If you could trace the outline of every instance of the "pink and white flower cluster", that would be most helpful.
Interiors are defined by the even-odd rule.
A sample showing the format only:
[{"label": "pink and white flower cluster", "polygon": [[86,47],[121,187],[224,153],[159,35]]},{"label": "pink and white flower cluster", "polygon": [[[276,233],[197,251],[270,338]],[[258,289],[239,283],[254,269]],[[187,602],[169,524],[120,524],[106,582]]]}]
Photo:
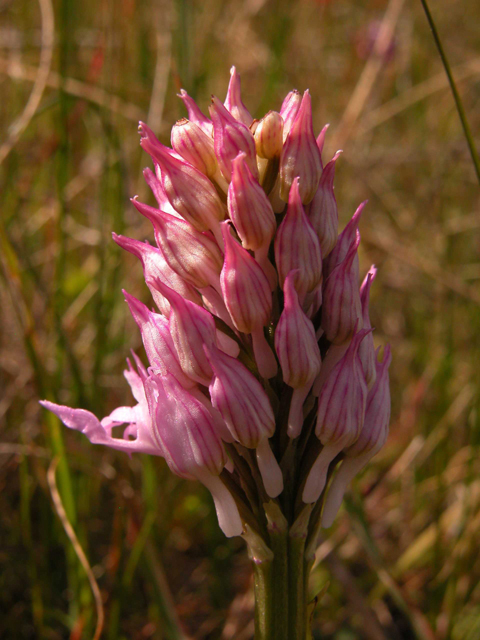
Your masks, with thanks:
[{"label": "pink and white flower cluster", "polygon": [[[323,511],[323,526],[331,526],[349,481],[386,442],[390,413],[388,369],[392,355],[387,345],[381,362],[374,347],[368,309],[370,289],[377,270],[372,266],[359,289],[359,221],[365,202],[338,236],[338,215],[333,183],[337,153],[324,167],[321,155],[327,126],[314,138],[310,94],[291,91],[278,112],[272,111],[255,121],[240,97],[240,78],[233,67],[225,103],[213,96],[207,117],[183,89],[180,95],[189,114],[172,127],[171,148],[163,145],[146,125],[140,122],[141,146],[151,157],[154,169],[143,172],[159,206],[152,207],[133,198],[134,207],[152,223],[156,246],[114,234],[114,241],[140,260],[157,312],[124,291],[126,302],[140,330],[149,365],[147,370],[135,355],[125,374],[137,404],[118,408],[100,421],[89,412],[42,401],[43,406],[57,414],[67,427],[81,431],[93,442],[124,451],[163,456],[172,471],[182,477],[200,480],[213,494],[220,525],[227,536],[239,535],[244,527],[238,506],[239,494],[250,500],[246,487],[257,486],[259,496],[282,500],[285,468],[279,464],[287,448],[302,442],[297,452],[319,451],[307,470],[300,458],[295,489],[305,504],[316,502],[325,489],[332,463],[339,466],[328,488]],[[126,423],[122,438],[114,436],[112,429]],[[235,482],[239,492],[230,490]]]}]

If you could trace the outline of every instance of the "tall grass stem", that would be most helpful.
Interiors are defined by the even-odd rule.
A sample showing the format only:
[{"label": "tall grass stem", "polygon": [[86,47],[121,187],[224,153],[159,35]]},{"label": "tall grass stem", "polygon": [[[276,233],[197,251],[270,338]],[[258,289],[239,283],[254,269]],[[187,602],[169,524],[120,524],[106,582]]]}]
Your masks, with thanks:
[{"label": "tall grass stem", "polygon": [[426,15],[436,45],[449,82],[456,106],[462,125],[472,159],[479,184],[480,184],[480,159],[466,115],[462,101],[458,92],[454,78],[438,32],[428,5],[427,0],[420,0]]}]

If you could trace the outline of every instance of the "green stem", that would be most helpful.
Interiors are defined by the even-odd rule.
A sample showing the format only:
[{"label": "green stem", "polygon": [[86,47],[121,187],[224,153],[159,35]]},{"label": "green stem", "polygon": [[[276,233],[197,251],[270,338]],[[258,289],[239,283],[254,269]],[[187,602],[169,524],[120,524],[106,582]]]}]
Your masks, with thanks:
[{"label": "green stem", "polygon": [[273,615],[274,611],[273,602],[272,577],[272,561],[268,560],[262,561],[253,561],[254,570],[255,608],[255,640],[273,640],[274,636],[273,631]]},{"label": "green stem", "polygon": [[289,537],[288,546],[289,583],[288,596],[289,600],[288,638],[298,638],[303,640],[305,638],[307,617],[307,605],[305,589],[305,574],[306,568],[304,552],[305,552],[305,538]]},{"label": "green stem", "polygon": [[289,576],[288,595],[289,599],[288,606],[289,619],[288,638],[298,638],[303,640],[306,636],[307,630],[307,606],[308,578],[310,565],[306,561],[305,554],[308,525],[313,505],[306,505],[302,510],[299,516],[290,529],[288,540],[288,562]]},{"label": "green stem", "polygon": [[426,0],[420,0],[424,10],[443,65],[448,79],[465,135],[475,169],[478,180],[480,184],[480,158],[476,149],[474,141],[465,112],[462,101],[458,92],[449,63],[443,48],[441,41]]},{"label": "green stem", "polygon": [[274,554],[272,566],[272,573],[273,611],[274,633],[271,637],[277,640],[288,640],[289,637],[288,632],[289,600],[288,585],[289,574],[288,553],[288,542],[287,531],[277,531],[270,532],[271,547]]},{"label": "green stem", "polygon": [[303,640],[307,639],[308,615],[307,611],[308,575],[308,567],[305,558],[305,547],[308,523],[312,509],[312,505],[306,505],[290,530],[286,519],[279,507],[273,500],[264,505],[268,523],[269,547],[249,530],[244,536],[249,548],[249,554],[254,563],[255,589],[255,640]]}]

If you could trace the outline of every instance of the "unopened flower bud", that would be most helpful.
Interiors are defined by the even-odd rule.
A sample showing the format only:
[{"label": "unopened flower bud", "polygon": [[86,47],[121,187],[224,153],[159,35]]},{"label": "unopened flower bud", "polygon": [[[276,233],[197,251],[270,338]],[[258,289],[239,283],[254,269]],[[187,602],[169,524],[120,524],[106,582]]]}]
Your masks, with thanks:
[{"label": "unopened flower bud", "polygon": [[212,417],[202,403],[185,390],[172,374],[166,373],[165,375],[151,374],[144,384],[153,424],[155,436],[159,439],[169,467],[178,475],[191,479],[196,477],[197,467],[203,467],[211,473],[217,475],[222,471],[226,461],[225,453],[220,439],[216,433]]},{"label": "unopened flower bud", "polygon": [[168,372],[175,376],[185,389],[190,389],[196,386],[196,382],[190,378],[183,372],[178,359],[177,351],[170,333],[168,320],[164,315],[153,313],[140,301],[123,290],[125,298],[133,317],[139,328],[147,357],[152,367],[155,371],[164,375]]},{"label": "unopened flower bud", "polygon": [[121,247],[134,255],[141,261],[143,269],[144,277],[149,287],[156,305],[164,315],[168,316],[170,312],[170,303],[151,283],[157,279],[176,291],[186,299],[198,305],[202,305],[202,299],[198,292],[169,266],[164,257],[162,251],[146,243],[113,233],[112,236],[114,241]]},{"label": "unopened flower bud", "polygon": [[292,438],[297,437],[300,433],[303,422],[303,416],[302,411],[303,403],[310,390],[314,380],[320,371],[321,359],[314,328],[312,322],[307,318],[300,305],[294,283],[296,272],[292,271],[288,274],[284,284],[284,309],[281,315],[275,331],[275,347],[282,371],[284,382],[294,388],[290,409],[288,423],[288,435]]},{"label": "unopened flower bud", "polygon": [[363,427],[356,442],[345,450],[345,457],[336,474],[328,491],[322,516],[322,526],[327,528],[331,526],[337,513],[346,490],[351,481],[365,466],[370,460],[383,446],[387,438],[391,406],[388,370],[391,360],[391,354],[389,344],[384,349],[383,361],[379,363],[376,359],[376,380],[367,397]]},{"label": "unopened flower bud", "polygon": [[157,202],[160,209],[178,218],[183,218],[174,208],[171,204],[160,181],[150,168],[144,168],[143,173],[146,182],[150,188]]},{"label": "unopened flower bud", "polygon": [[282,104],[280,111],[284,124],[283,129],[283,141],[285,141],[292,126],[301,104],[302,98],[301,94],[296,89],[287,94]]},{"label": "unopened flower bud", "polygon": [[216,340],[214,319],[212,315],[205,309],[183,298],[180,294],[166,286],[156,278],[153,284],[169,302],[171,306],[169,318],[169,328],[177,353],[180,364],[185,374],[201,384],[208,385],[212,376],[212,371],[203,350],[203,345],[212,346]]},{"label": "unopened flower bud", "polygon": [[215,151],[221,172],[227,181],[231,181],[232,167],[232,163],[241,151],[245,153],[245,160],[249,167],[254,177],[258,179],[258,172],[254,138],[248,127],[235,119],[225,108],[217,98],[213,95],[210,111],[214,127],[214,143]]},{"label": "unopened flower bud", "polygon": [[257,124],[254,135],[256,150],[258,156],[265,159],[272,159],[280,156],[283,148],[283,118],[277,111],[269,111]]},{"label": "unopened flower bud", "polygon": [[252,335],[253,346],[260,374],[265,377],[273,377],[277,370],[276,360],[264,336],[263,327],[270,323],[272,307],[272,295],[269,282],[264,272],[256,261],[231,235],[229,222],[221,224],[225,248],[224,265],[220,277],[221,287],[225,303],[234,324],[237,330]]},{"label": "unopened flower bud", "polygon": [[240,153],[232,162],[232,174],[228,192],[227,206],[229,214],[245,249],[256,250],[265,245],[269,245],[276,230],[276,222],[272,207],[264,191],[252,174],[246,161],[245,153]]},{"label": "unopened flower bud", "polygon": [[287,212],[277,232],[275,239],[275,259],[280,281],[282,287],[288,273],[293,270],[299,270],[296,279],[296,288],[302,302],[308,292],[312,292],[322,281],[322,259],[319,239],[305,212],[300,198],[299,179],[295,177],[290,192]]},{"label": "unopened flower bud", "polygon": [[156,241],[170,267],[185,280],[197,288],[201,288],[217,284],[219,276],[223,263],[223,256],[216,242],[207,235],[196,230],[194,226],[186,221],[174,217],[161,211],[139,202],[135,197],[132,201],[139,212],[150,220],[154,227]]},{"label": "unopened flower bud", "polygon": [[335,155],[331,161],[325,166],[315,195],[311,202],[306,208],[307,215],[319,238],[322,252],[322,256],[324,260],[329,254],[335,246],[337,242],[338,226],[338,212],[333,183],[334,177],[335,163],[341,152],[339,151]]},{"label": "unopened flower bud", "polygon": [[151,130],[141,122],[140,127],[142,136],[140,144],[160,166],[160,181],[173,207],[188,221],[200,231],[211,229],[214,233],[218,228],[218,222],[225,218],[225,209],[213,185],[205,175],[194,167],[173,157],[168,149],[158,141]]},{"label": "unopened flower bud", "polygon": [[275,428],[275,420],[272,408],[265,392],[261,385],[241,362],[222,353],[218,350],[205,348],[214,376],[210,384],[209,389],[212,400],[213,406],[219,410],[227,426],[235,440],[247,448],[257,449],[257,460],[267,494],[271,497],[276,497],[283,489],[283,480],[281,471],[269,447],[268,438],[273,435]]},{"label": "unopened flower bud", "polygon": [[304,94],[300,107],[284,144],[280,161],[280,196],[284,201],[288,201],[290,189],[296,176],[300,178],[300,195],[303,203],[308,204],[313,198],[317,189],[322,171],[321,156],[314,137],[312,121],[311,99],[308,89]]},{"label": "unopened flower bud", "polygon": [[241,83],[240,76],[237,72],[235,66],[232,66],[230,70],[230,80],[224,105],[228,112],[238,121],[242,123],[248,128],[252,124],[253,118],[244,104],[241,98]]},{"label": "unopened flower bud", "polygon": [[333,269],[324,284],[322,315],[322,327],[328,340],[336,344],[341,344],[351,337],[358,321],[358,327],[362,327],[362,312],[358,287],[357,271],[354,264],[360,239],[359,235],[351,244],[349,251],[341,263]]},{"label": "unopened flower bud", "polygon": [[319,397],[318,406],[317,422],[315,432],[324,447],[312,467],[305,484],[303,495],[303,501],[307,503],[315,502],[319,497],[325,486],[329,465],[342,450],[352,445],[357,439],[363,426],[367,394],[367,389],[362,370],[357,354],[359,344],[366,335],[367,330],[361,330],[353,338],[344,356],[337,364],[322,389]]},{"label": "unopened flower bud", "polygon": [[213,132],[213,124],[209,118],[205,116],[196,103],[188,94],[184,89],[180,89],[180,94],[176,94],[182,99],[187,110],[189,121],[199,126],[206,135],[212,138]]},{"label": "unopened flower bud", "polygon": [[217,170],[217,164],[212,137],[205,134],[198,125],[184,118],[180,120],[172,127],[171,136],[171,143],[173,148],[182,158],[204,174],[211,178],[214,176]]},{"label": "unopened flower bud", "polygon": [[[342,262],[349,251],[352,244],[356,239],[359,243],[359,237],[358,227],[362,213],[367,201],[364,201],[359,205],[351,219],[347,224],[342,232],[338,237],[337,242],[335,246],[323,263],[324,277],[327,278],[334,268]],[[354,268],[358,278],[359,274],[358,259],[358,254],[354,261]]]}]

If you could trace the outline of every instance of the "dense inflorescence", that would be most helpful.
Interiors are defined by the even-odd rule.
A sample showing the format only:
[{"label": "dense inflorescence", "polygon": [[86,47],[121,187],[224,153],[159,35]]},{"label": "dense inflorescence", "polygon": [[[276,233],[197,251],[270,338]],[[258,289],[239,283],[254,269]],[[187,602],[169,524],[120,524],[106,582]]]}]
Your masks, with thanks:
[{"label": "dense inflorescence", "polygon": [[[124,372],[137,404],[118,408],[100,421],[88,411],[42,402],[69,427],[83,432],[92,442],[128,452],[148,453],[164,457],[171,470],[184,478],[200,480],[213,494],[220,525],[227,536],[239,535],[260,519],[261,506],[272,499],[292,524],[304,504],[314,504],[323,496],[322,526],[331,526],[349,482],[385,443],[390,415],[388,371],[391,355],[387,345],[381,362],[374,347],[368,309],[370,288],[377,272],[373,265],[359,288],[358,226],[364,202],[339,236],[333,181],[338,152],[324,167],[322,153],[327,126],[314,138],[310,93],[289,92],[278,112],[272,111],[255,121],[240,98],[240,78],[233,67],[225,103],[213,96],[208,119],[183,89],[180,95],[189,114],[172,127],[171,148],[160,143],[148,126],[140,122],[141,146],[152,158],[154,169],[143,172],[159,206],[154,208],[133,199],[135,208],[152,223],[156,246],[113,234],[114,241],[141,261],[146,282],[159,313],[125,292],[125,299],[140,330],[149,365],[147,370],[137,356]],[[122,438],[113,435],[113,428],[126,423]]]}]

